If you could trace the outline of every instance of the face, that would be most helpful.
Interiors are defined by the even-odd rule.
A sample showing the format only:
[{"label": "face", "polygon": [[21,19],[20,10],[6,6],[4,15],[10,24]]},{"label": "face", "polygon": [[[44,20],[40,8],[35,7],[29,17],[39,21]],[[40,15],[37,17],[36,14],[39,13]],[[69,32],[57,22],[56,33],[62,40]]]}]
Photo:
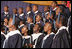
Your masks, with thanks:
[{"label": "face", "polygon": [[34,33],[38,31],[39,27],[37,24],[33,27],[33,29]]},{"label": "face", "polygon": [[20,25],[23,24],[23,21],[20,21]]},{"label": "face", "polygon": [[55,24],[58,29],[61,25],[62,27],[61,19],[58,24],[58,19],[56,19],[56,24]]},{"label": "face", "polygon": [[9,25],[9,31],[13,31],[13,29],[12,25]]},{"label": "face", "polygon": [[8,23],[8,21],[5,17],[4,22]]},{"label": "face", "polygon": [[28,5],[26,9],[27,12],[30,11],[30,7]]},{"label": "face", "polygon": [[5,12],[8,12],[8,7],[5,6],[4,9]]},{"label": "face", "polygon": [[48,14],[46,19],[49,19],[50,18],[50,14]]},{"label": "face", "polygon": [[18,12],[20,13],[18,14],[22,14],[23,11],[22,8],[19,8]]},{"label": "face", "polygon": [[51,24],[47,23],[46,23],[44,27],[44,31],[47,32],[50,30],[51,30]]},{"label": "face", "polygon": [[17,10],[15,9],[13,9],[13,13],[16,14],[17,12]]},{"label": "face", "polygon": [[23,27],[22,30],[22,34],[28,33],[26,32],[28,31],[26,27]]},{"label": "face", "polygon": [[53,1],[51,6],[54,7],[52,8],[56,7],[56,5]]},{"label": "face", "polygon": [[36,17],[36,22],[38,22],[42,19],[41,18],[38,14]]},{"label": "face", "polygon": [[30,23],[32,22],[32,19],[29,17],[27,17],[27,22]]},{"label": "face", "polygon": [[33,6],[33,12],[37,11],[38,8],[35,6]]},{"label": "face", "polygon": [[44,8],[44,12],[47,12],[48,11],[48,7],[46,5]]},{"label": "face", "polygon": [[60,11],[60,10],[59,6],[56,11],[56,15],[58,15]]}]

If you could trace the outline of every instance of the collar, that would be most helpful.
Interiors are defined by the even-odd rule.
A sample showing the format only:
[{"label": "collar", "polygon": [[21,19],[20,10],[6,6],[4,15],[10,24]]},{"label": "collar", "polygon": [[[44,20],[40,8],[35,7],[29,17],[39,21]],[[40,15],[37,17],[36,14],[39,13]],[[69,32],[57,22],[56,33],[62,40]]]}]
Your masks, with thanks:
[{"label": "collar", "polygon": [[32,36],[26,35],[28,36],[23,36],[23,38],[27,39],[31,37]]},{"label": "collar", "polygon": [[67,30],[67,27],[63,26],[61,27],[60,27],[56,34],[57,35],[58,34],[60,30],[65,29]]},{"label": "collar", "polygon": [[40,22],[36,22],[36,24],[41,22],[39,21]]},{"label": "collar", "polygon": [[46,38],[53,34],[56,34],[52,32],[51,33],[46,35],[43,39],[44,40],[48,39]]},{"label": "collar", "polygon": [[11,36],[15,35],[16,34],[20,34],[21,35],[20,31],[18,30],[14,30],[16,31],[11,31],[6,35],[6,39],[7,39]]},{"label": "collar", "polygon": [[3,13],[8,14],[10,12],[5,12]]},{"label": "collar", "polygon": [[34,12],[35,14],[39,11],[38,10]]},{"label": "collar", "polygon": [[6,38],[6,36],[1,30],[1,34],[5,36]]},{"label": "collar", "polygon": [[19,28],[25,25],[23,24],[17,27],[19,27]]},{"label": "collar", "polygon": [[54,11],[58,8],[56,7],[52,10]]},{"label": "collar", "polygon": [[32,12],[30,11],[28,12],[26,13],[28,14]]},{"label": "collar", "polygon": [[23,13],[18,16],[23,16],[25,14]]},{"label": "collar", "polygon": [[44,33],[34,33],[32,34],[33,40],[33,41],[39,37],[39,36],[43,34]]},{"label": "collar", "polygon": [[46,12],[45,15],[46,15],[50,12]]}]

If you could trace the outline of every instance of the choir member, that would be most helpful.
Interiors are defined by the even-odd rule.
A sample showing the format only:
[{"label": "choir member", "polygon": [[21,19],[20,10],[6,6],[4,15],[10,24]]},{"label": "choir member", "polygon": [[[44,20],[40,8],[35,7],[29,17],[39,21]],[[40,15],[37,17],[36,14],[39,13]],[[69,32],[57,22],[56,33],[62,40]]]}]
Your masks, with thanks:
[{"label": "choir member", "polygon": [[26,8],[26,20],[28,16],[33,17],[34,15],[32,11],[32,8],[29,4]]},{"label": "choir member", "polygon": [[23,12],[23,8],[21,7],[19,7],[18,11],[19,15],[19,19],[25,21],[25,13]]},{"label": "choir member", "polygon": [[24,21],[20,20],[22,21],[18,21],[20,22],[18,26],[18,27],[20,31],[20,33],[22,28],[25,24],[24,25]]},{"label": "choir member", "polygon": [[1,48],[3,48],[3,44],[6,37],[5,33],[4,35],[5,29],[5,28],[2,24],[1,26]]},{"label": "choir member", "polygon": [[51,8],[53,8],[49,10],[56,11],[57,7],[57,1],[52,1],[51,5],[52,3]]},{"label": "choir member", "polygon": [[40,24],[41,26],[40,32],[42,32],[43,31],[44,23],[42,20],[42,18],[40,14],[37,14],[36,19],[36,24]]},{"label": "choir member", "polygon": [[23,34],[22,38],[23,38],[22,48],[32,48],[33,46],[32,45],[32,41],[31,36],[28,35],[28,27],[27,26],[23,26],[22,31],[22,36]]},{"label": "choir member", "polygon": [[9,26],[9,31],[10,31],[6,36],[6,38],[3,45],[3,48],[21,48],[22,46],[22,36],[19,30],[16,29],[18,28],[16,24],[12,24],[14,25]]},{"label": "choir member", "polygon": [[18,12],[17,8],[13,8],[13,14],[12,14],[14,18],[15,15],[15,17],[17,24],[20,20],[18,16]]},{"label": "choir member", "polygon": [[60,16],[60,18],[56,19],[56,26],[58,29],[58,30],[53,39],[53,42],[51,47],[54,48],[69,48],[70,47],[69,42],[70,42],[69,38],[69,34],[67,30],[67,27],[65,27],[66,23],[65,25],[65,19],[64,18]]},{"label": "choir member", "polygon": [[52,31],[52,24],[48,22],[47,22],[44,27],[44,31],[47,32],[47,35],[43,38],[41,48],[51,48],[52,43],[54,35],[55,35]]},{"label": "choir member", "polygon": [[29,16],[27,18],[26,24],[28,27],[28,35],[34,34],[33,33],[33,26],[34,28],[33,18]]},{"label": "choir member", "polygon": [[39,24],[35,24],[33,28],[33,34],[30,36],[32,36],[33,48],[35,48],[37,41],[37,40],[39,36],[43,35],[44,34],[39,32],[40,28],[40,25]]},{"label": "choir member", "polygon": [[5,17],[9,19],[10,18],[10,14],[9,7],[8,6],[4,6],[4,10],[1,16],[2,19],[0,20],[4,20]]},{"label": "choir member", "polygon": [[5,33],[6,35],[8,32],[8,22],[9,22],[8,18],[5,18],[4,21]]},{"label": "choir member", "polygon": [[42,14],[38,9],[38,5],[33,5],[32,9],[33,7],[34,17],[33,18],[35,24],[35,19],[37,14],[43,15]]}]

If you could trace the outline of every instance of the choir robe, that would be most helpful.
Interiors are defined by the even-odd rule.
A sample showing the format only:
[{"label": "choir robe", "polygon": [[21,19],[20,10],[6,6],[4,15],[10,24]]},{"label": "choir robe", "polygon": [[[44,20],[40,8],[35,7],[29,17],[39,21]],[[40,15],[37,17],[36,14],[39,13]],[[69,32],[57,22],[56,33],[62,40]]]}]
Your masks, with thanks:
[{"label": "choir robe", "polygon": [[37,40],[37,42],[35,48],[41,48],[42,39],[45,37],[45,34],[43,34],[39,36]]},{"label": "choir robe", "polygon": [[39,22],[36,22],[36,24],[40,24],[41,27],[40,32],[43,32],[44,22],[40,20]]},{"label": "choir robe", "polygon": [[20,30],[16,30],[14,31],[10,31],[6,36],[6,38],[3,45],[3,48],[22,48],[22,36],[20,32],[18,31]]},{"label": "choir robe", "polygon": [[67,30],[69,34],[70,38],[69,37],[70,41],[70,48],[71,46],[71,15],[68,20],[67,26]]},{"label": "choir robe", "polygon": [[10,14],[11,16],[10,12],[3,12],[1,15],[1,20],[4,20],[4,18],[8,18],[9,19],[11,17]]},{"label": "choir robe", "polygon": [[1,48],[3,48],[3,44],[6,37],[6,36],[2,31],[1,34]]},{"label": "choir robe", "polygon": [[67,31],[67,28],[64,26],[62,26],[62,28],[61,26],[55,35],[53,39],[53,42],[51,48],[70,48],[69,41],[69,35]]},{"label": "choir robe", "polygon": [[51,33],[46,35],[43,39],[42,41],[41,48],[51,48],[52,42],[53,42],[53,38],[55,34],[52,32]]},{"label": "choir robe", "polygon": [[34,34],[33,33],[33,31],[34,23],[27,23],[26,21],[26,25],[28,26],[28,35]]},{"label": "choir robe", "polygon": [[42,16],[42,13],[41,12],[37,10],[37,11],[34,12],[33,20],[35,24],[36,22],[35,21],[36,17],[38,14]]},{"label": "choir robe", "polygon": [[33,18],[34,14],[32,11],[30,11],[26,13],[26,18],[25,16],[26,20],[28,16],[29,16]]},{"label": "choir robe", "polygon": [[21,31],[24,26],[24,24],[23,24],[19,26],[18,27],[21,33],[23,31]]},{"label": "choir robe", "polygon": [[19,14],[18,18],[23,21],[25,22],[26,21],[25,17],[25,13],[21,13],[23,14]]},{"label": "choir robe", "polygon": [[35,48],[37,41],[38,37],[43,34],[41,33],[34,33],[31,35],[33,44],[33,48]]},{"label": "choir robe", "polygon": [[11,15],[15,15],[15,20],[17,23],[18,24],[19,23],[21,19],[19,17],[18,13],[14,14],[14,13]]},{"label": "choir robe", "polygon": [[33,43],[32,42],[31,36],[27,35],[28,36],[22,36],[23,39],[22,48],[29,48],[30,46],[28,45]]}]

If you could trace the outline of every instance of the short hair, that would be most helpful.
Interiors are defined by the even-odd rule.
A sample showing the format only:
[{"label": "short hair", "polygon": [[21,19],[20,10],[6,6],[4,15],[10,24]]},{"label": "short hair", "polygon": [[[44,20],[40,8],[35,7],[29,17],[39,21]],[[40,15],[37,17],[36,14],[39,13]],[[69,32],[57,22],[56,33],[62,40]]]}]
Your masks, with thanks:
[{"label": "short hair", "polygon": [[6,5],[4,7],[10,8]]},{"label": "short hair", "polygon": [[52,1],[57,5],[58,4],[57,1]]},{"label": "short hair", "polygon": [[42,20],[42,14],[41,16],[39,12],[36,16],[38,16],[38,14],[41,18]]},{"label": "short hair", "polygon": [[12,8],[15,9],[16,9],[17,12],[17,8]]},{"label": "short hair", "polygon": [[28,26],[24,25],[22,28],[24,27],[28,29]]},{"label": "short hair", "polygon": [[30,10],[32,10],[32,7],[30,5],[26,6],[30,8]]},{"label": "short hair", "polygon": [[38,9],[38,5],[35,4],[32,6],[36,6]]},{"label": "short hair", "polygon": [[19,8],[23,10],[23,7],[19,7]]},{"label": "short hair", "polygon": [[2,24],[1,27],[1,31],[5,31],[5,28]]}]

